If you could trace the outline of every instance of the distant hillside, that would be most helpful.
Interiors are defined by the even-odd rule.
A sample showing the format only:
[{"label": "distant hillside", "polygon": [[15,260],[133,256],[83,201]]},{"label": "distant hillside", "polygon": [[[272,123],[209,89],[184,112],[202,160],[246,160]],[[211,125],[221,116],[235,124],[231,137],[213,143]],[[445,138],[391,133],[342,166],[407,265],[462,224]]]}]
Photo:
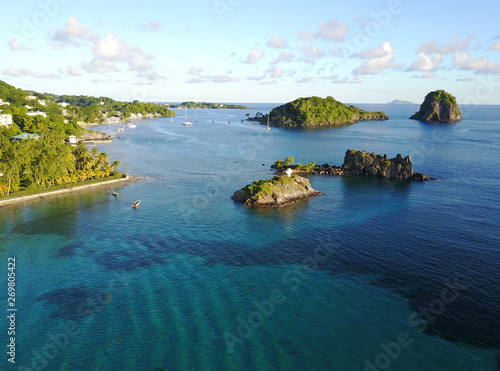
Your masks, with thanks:
[{"label": "distant hillside", "polygon": [[175,108],[186,108],[184,107],[191,109],[195,108],[212,109],[249,109],[247,106],[243,105],[228,104],[214,103],[199,102],[188,101],[177,105],[172,106]]},{"label": "distant hillside", "polygon": [[408,104],[416,104],[410,101],[405,101],[397,99],[396,99],[392,101],[387,103],[388,104],[395,104],[399,105]]},{"label": "distant hillside", "polygon": [[113,117],[120,120],[137,117],[168,116],[172,116],[176,114],[165,105],[154,103],[146,103],[137,101],[129,102],[120,102],[107,97],[78,96],[68,95],[59,95],[47,93],[30,92],[18,89],[0,80],[0,99],[9,104],[1,105],[2,113],[17,115],[25,115],[30,111],[37,111],[45,113],[48,118],[59,123],[68,122],[102,123],[117,122],[110,119]]},{"label": "distant hillside", "polygon": [[[322,98],[314,96],[312,97],[300,98],[275,108],[269,114],[269,118],[270,126],[274,126],[291,128],[298,127],[321,127],[348,124],[352,124],[359,121],[386,120],[390,119],[382,112],[368,112],[354,106],[347,105],[336,100],[332,97]],[[268,115],[263,115],[258,113],[251,121],[257,121],[263,124],[267,124]]]}]

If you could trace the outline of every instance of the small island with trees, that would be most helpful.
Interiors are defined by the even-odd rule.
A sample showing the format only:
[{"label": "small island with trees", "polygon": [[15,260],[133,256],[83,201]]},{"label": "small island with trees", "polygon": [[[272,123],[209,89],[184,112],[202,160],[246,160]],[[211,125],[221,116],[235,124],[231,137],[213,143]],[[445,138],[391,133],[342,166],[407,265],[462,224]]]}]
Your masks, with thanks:
[{"label": "small island with trees", "polygon": [[248,207],[274,207],[287,205],[300,200],[304,200],[322,194],[312,188],[308,179],[302,177],[297,174],[353,176],[365,176],[386,178],[405,181],[410,180],[433,180],[424,174],[413,172],[413,166],[409,156],[404,157],[400,154],[390,160],[388,156],[352,149],[348,149],[345,154],[343,166],[316,165],[314,161],[306,165],[298,164],[293,166],[294,158],[290,156],[284,160],[277,160],[271,167],[283,175],[278,175],[268,180],[258,180],[235,192],[231,198],[235,201],[241,202]]},{"label": "small island with trees", "polygon": [[344,159],[344,163],[340,166],[325,164],[321,165],[317,165],[314,161],[308,164],[298,164],[294,165],[295,160],[292,156],[288,157],[284,160],[277,160],[271,167],[279,172],[283,173],[290,169],[295,173],[318,175],[336,175],[340,176],[349,175],[379,177],[401,180],[429,180],[433,179],[421,173],[413,172],[413,167],[410,156],[403,157],[400,153],[394,158],[389,158],[386,154],[382,155],[353,149],[348,149],[345,154]]},{"label": "small island with trees", "polygon": [[442,90],[439,90],[428,93],[420,107],[420,110],[409,118],[412,119],[427,122],[442,122],[451,123],[458,122],[462,120],[461,112],[454,96]]},{"label": "small island with trees", "polygon": [[215,103],[197,102],[191,101],[187,101],[176,105],[171,105],[171,107],[176,108],[200,109],[249,109],[249,107],[242,105],[235,104]]},{"label": "small island with trees", "polygon": [[297,201],[311,198],[321,194],[312,188],[308,179],[295,175],[289,176],[285,175],[283,176],[276,176],[268,180],[257,180],[240,190],[236,191],[232,197],[234,201],[242,202],[246,207],[277,207],[291,204]]},{"label": "small island with trees", "polygon": [[322,98],[314,96],[306,98],[300,98],[275,108],[267,115],[258,112],[255,117],[247,119],[265,125],[269,120],[269,125],[286,128],[303,128],[324,127],[351,124],[361,121],[384,120],[389,120],[388,116],[383,112],[371,112],[365,111],[355,106],[347,105],[336,100],[332,97]]}]

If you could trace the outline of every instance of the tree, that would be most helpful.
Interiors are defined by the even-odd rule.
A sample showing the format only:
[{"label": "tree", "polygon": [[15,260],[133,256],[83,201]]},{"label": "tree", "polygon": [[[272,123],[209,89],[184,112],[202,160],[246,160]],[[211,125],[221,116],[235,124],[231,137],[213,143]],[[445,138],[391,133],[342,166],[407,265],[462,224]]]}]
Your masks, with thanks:
[{"label": "tree", "polygon": [[290,157],[286,157],[285,162],[284,160],[284,165],[292,165],[294,163],[294,159],[291,155]]}]

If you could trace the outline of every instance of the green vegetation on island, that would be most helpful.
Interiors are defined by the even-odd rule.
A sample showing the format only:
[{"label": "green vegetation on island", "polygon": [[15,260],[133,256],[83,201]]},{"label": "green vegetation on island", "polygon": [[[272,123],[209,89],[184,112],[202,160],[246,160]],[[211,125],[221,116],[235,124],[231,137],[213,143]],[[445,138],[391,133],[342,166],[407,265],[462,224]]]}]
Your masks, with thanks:
[{"label": "green vegetation on island", "polygon": [[183,108],[194,109],[198,108],[203,109],[249,109],[247,106],[243,105],[230,104],[214,103],[198,102],[189,101],[176,105],[172,105],[172,107],[177,108]]},{"label": "green vegetation on island", "polygon": [[330,126],[348,124],[352,124],[360,121],[383,120],[389,120],[384,112],[371,112],[365,111],[355,106],[347,105],[336,100],[332,97],[322,98],[314,96],[306,98],[300,98],[275,108],[267,115],[258,112],[254,118],[250,118],[251,121],[257,121],[262,124],[267,124],[268,118],[270,126],[275,126],[289,128],[300,128]]},{"label": "green vegetation on island", "polygon": [[442,90],[439,90],[428,93],[420,107],[420,110],[409,118],[426,122],[457,122],[462,120],[461,112],[454,96]]},{"label": "green vegetation on island", "polygon": [[243,202],[247,207],[273,207],[286,205],[297,201],[307,199],[321,194],[312,188],[308,180],[302,177],[295,175],[289,176],[276,176],[271,179],[265,180],[258,180],[235,192],[232,198],[235,201]]},{"label": "green vegetation on island", "polygon": [[[110,162],[108,155],[99,151],[95,148],[90,151],[81,143],[75,146],[70,146],[67,142],[70,135],[81,136],[96,134],[80,127],[76,121],[76,116],[64,115],[63,110],[71,110],[69,105],[61,106],[45,94],[29,93],[0,81],[0,196],[12,196],[40,192],[62,187],[69,187],[82,182],[119,178],[123,175],[117,171],[119,165],[118,161]],[[78,112],[88,106],[71,106]]]},{"label": "green vegetation on island", "polygon": [[414,172],[410,156],[404,158],[400,153],[394,158],[390,159],[386,154],[384,155],[350,149],[346,151],[344,158],[344,163],[340,166],[326,164],[318,165],[313,161],[305,165],[300,164],[294,165],[294,158],[290,156],[284,160],[278,160],[270,167],[284,174],[289,169],[296,173],[303,173],[317,175],[351,175],[379,177],[403,180],[428,180],[432,179],[423,174]]},{"label": "green vegetation on island", "polygon": [[159,116],[174,116],[175,112],[171,110],[165,105],[157,103],[148,103],[136,101],[130,102],[121,102],[105,97],[77,96],[40,93],[18,89],[0,80],[0,114],[12,114],[17,123],[22,119],[29,122],[31,117],[50,117],[51,121],[61,127],[66,131],[76,135],[78,124],[107,123],[117,122],[128,119]]}]

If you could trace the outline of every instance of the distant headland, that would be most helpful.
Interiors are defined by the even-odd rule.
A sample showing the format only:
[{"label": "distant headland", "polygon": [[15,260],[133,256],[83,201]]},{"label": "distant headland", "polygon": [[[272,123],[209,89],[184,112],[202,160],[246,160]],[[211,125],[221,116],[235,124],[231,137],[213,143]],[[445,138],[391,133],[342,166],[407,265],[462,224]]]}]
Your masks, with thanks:
[{"label": "distant headland", "polygon": [[387,120],[390,118],[383,112],[368,112],[354,106],[348,105],[335,100],[333,97],[322,98],[314,96],[306,98],[300,98],[275,108],[267,115],[258,112],[255,117],[247,119],[265,125],[269,120],[269,125],[278,127],[289,128],[303,128],[324,127],[357,123],[360,121]]},{"label": "distant headland", "polygon": [[248,109],[250,108],[244,105],[231,104],[219,103],[214,103],[198,102],[188,101],[175,105],[170,105],[170,107],[175,108],[201,109]]},{"label": "distant headland", "polygon": [[409,118],[426,122],[445,122],[449,123],[458,122],[462,120],[461,112],[454,96],[442,90],[437,90],[427,94],[420,108],[421,109]]},{"label": "distant headland", "polygon": [[387,104],[394,105],[407,105],[416,104],[410,101],[405,101],[397,99],[396,99],[392,101],[387,103]]}]

